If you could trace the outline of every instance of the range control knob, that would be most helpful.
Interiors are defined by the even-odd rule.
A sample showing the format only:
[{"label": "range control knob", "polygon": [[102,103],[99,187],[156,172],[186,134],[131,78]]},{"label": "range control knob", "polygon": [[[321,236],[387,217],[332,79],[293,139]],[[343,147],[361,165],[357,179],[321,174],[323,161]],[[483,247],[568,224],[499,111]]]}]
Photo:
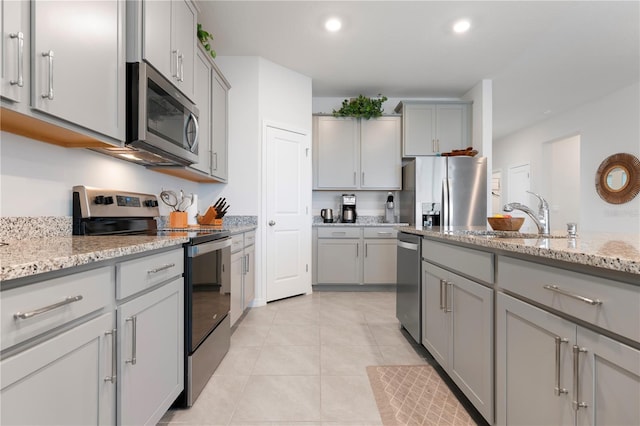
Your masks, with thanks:
[{"label": "range control knob", "polygon": [[104,196],[100,195],[98,196],[96,196],[94,200],[95,204],[104,204],[105,198]]},{"label": "range control knob", "polygon": [[107,196],[105,197],[104,198],[104,204],[109,205],[114,203],[114,200],[112,196]]},{"label": "range control knob", "polygon": [[150,199],[144,201],[143,204],[146,207],[157,207],[158,205],[158,204],[157,200]]}]

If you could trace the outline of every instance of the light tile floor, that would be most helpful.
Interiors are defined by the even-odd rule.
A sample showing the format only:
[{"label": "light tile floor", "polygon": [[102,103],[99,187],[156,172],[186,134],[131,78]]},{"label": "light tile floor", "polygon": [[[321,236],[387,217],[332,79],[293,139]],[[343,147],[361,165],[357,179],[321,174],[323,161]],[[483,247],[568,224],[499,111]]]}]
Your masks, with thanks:
[{"label": "light tile floor", "polygon": [[433,359],[422,347],[410,343],[408,335],[401,330],[395,315],[395,292],[315,292],[311,295],[301,296],[270,303],[266,306],[252,309],[239,321],[232,335],[230,350],[191,409],[177,409],[168,411],[159,424],[184,425],[293,425],[382,425],[366,372],[366,365],[408,365],[433,363]]}]

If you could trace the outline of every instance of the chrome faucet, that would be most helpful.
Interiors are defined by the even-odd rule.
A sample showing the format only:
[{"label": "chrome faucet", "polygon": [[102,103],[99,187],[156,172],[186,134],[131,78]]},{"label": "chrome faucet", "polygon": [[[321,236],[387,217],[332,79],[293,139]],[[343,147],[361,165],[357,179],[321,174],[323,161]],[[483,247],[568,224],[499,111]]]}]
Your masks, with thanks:
[{"label": "chrome faucet", "polygon": [[549,216],[549,206],[546,200],[541,195],[529,191],[525,191],[535,196],[539,199],[538,212],[537,214],[527,206],[517,202],[505,204],[502,209],[506,212],[511,212],[514,210],[520,210],[529,215],[533,219],[538,229],[539,235],[548,236],[550,233]]}]

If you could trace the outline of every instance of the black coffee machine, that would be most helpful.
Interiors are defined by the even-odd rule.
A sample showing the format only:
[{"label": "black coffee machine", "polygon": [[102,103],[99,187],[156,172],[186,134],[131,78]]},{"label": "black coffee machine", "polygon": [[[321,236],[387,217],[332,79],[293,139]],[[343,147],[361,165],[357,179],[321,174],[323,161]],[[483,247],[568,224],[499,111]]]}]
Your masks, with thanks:
[{"label": "black coffee machine", "polygon": [[355,194],[342,194],[342,223],[355,223],[357,215],[356,212],[356,198]]}]

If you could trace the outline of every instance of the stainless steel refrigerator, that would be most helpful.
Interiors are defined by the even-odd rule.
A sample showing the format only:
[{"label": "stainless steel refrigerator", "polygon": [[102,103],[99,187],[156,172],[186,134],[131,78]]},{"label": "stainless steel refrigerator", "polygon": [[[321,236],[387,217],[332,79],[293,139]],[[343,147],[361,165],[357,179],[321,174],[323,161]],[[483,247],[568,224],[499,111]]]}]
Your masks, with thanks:
[{"label": "stainless steel refrigerator", "polygon": [[399,193],[400,213],[400,221],[410,223],[411,225],[438,226],[445,229],[456,226],[486,226],[487,210],[487,159],[483,157],[458,156],[452,157],[440,157],[422,156],[408,161],[403,167],[403,190]]}]

